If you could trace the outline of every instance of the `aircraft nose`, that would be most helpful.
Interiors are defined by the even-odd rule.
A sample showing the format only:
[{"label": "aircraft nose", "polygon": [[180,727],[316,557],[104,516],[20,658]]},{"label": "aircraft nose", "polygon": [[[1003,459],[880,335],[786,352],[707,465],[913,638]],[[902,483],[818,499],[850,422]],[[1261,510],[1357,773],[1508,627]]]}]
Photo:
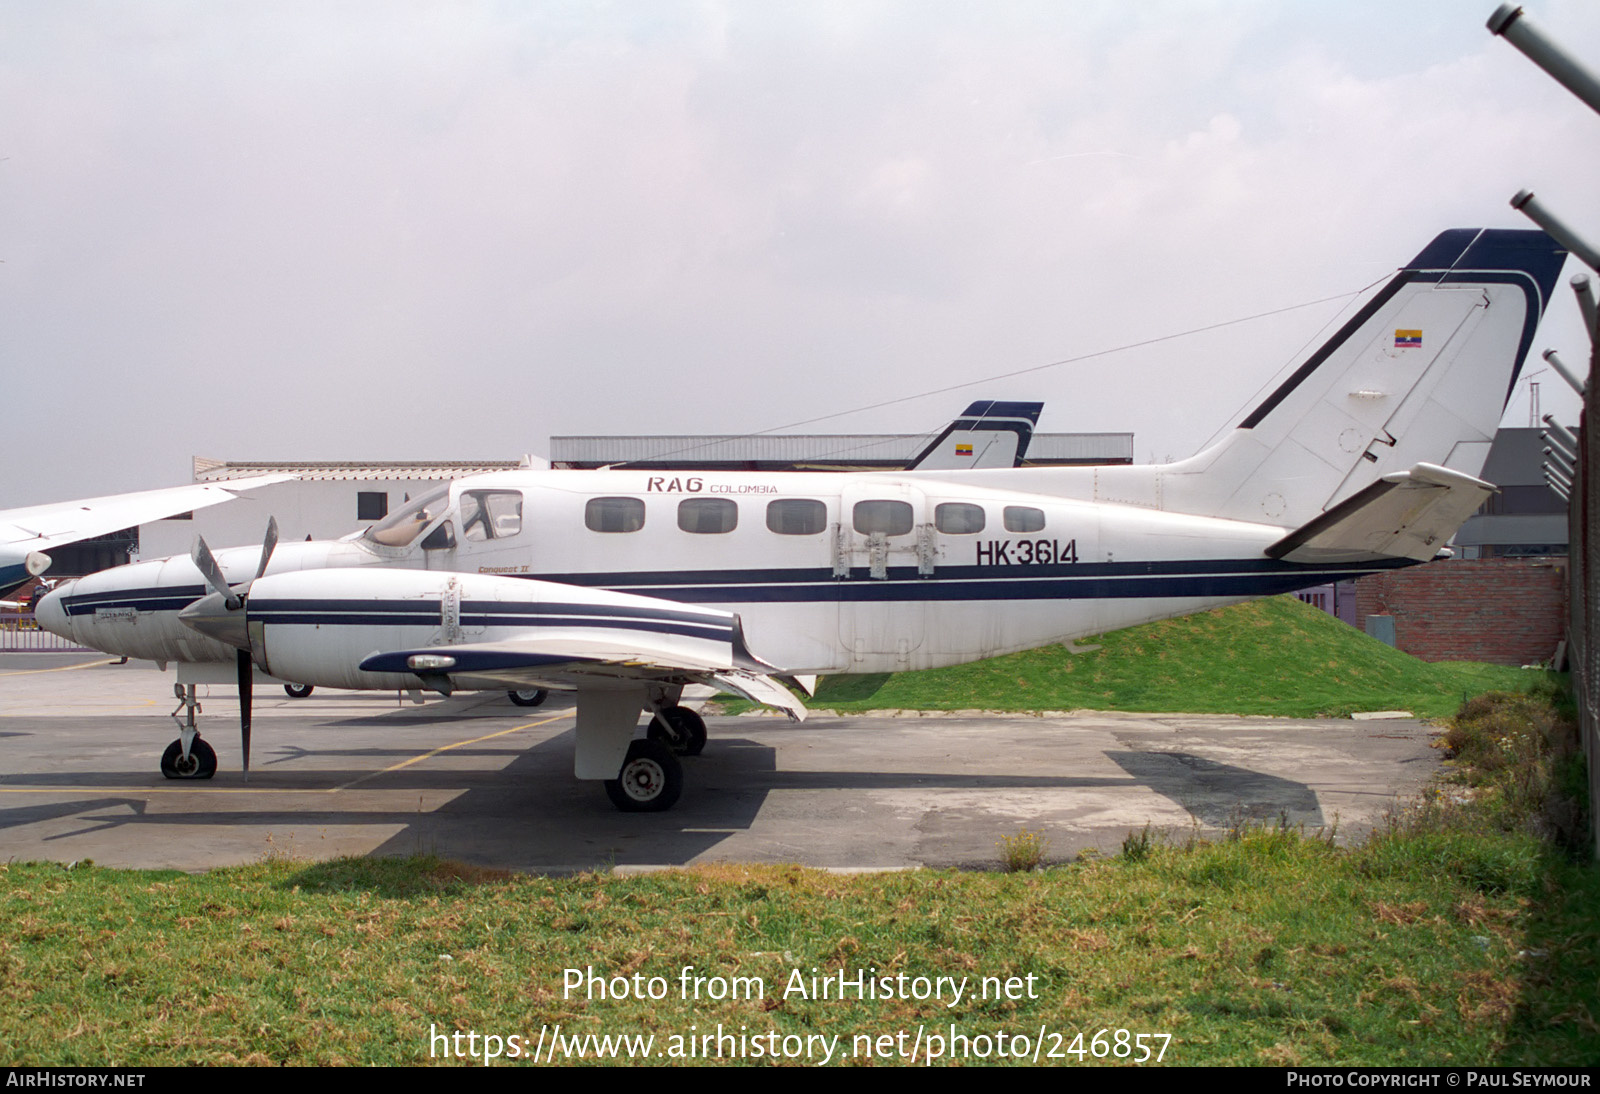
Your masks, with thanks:
[{"label": "aircraft nose", "polygon": [[246,613],[242,606],[229,609],[220,593],[211,593],[183,609],[178,616],[182,623],[199,632],[235,648],[248,651],[250,647],[246,622]]},{"label": "aircraft nose", "polygon": [[35,609],[36,620],[40,626],[51,633],[63,638],[74,640],[69,617],[64,606],[64,598],[77,582],[69,581],[51,591],[38,602]]}]

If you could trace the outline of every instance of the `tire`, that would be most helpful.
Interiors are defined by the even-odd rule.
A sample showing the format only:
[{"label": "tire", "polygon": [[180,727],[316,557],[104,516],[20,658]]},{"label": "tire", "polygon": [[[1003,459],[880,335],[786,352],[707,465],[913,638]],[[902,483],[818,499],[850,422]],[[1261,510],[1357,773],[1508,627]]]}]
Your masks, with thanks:
[{"label": "tire", "polygon": [[164,752],[161,761],[161,771],[166,778],[177,780],[201,780],[213,778],[217,768],[217,759],[214,749],[202,739],[197,737],[192,741],[188,762],[183,762],[181,740],[174,740]]},{"label": "tire", "polygon": [[687,739],[684,749],[684,755],[697,756],[702,754],[708,739],[707,726],[699,713],[687,707],[679,706],[673,709],[679,719]]},{"label": "tire", "polygon": [[659,718],[652,718],[646,735],[649,739],[658,741],[669,747],[677,755],[699,756],[703,751],[708,737],[704,721],[697,712],[682,706],[661,707]]},{"label": "tire", "polygon": [[681,795],[683,780],[681,766],[669,747],[662,742],[648,739],[637,739],[632,742],[616,779],[605,781],[605,788],[608,796],[617,809],[623,812],[658,812],[670,809]]},{"label": "tire", "polygon": [[523,707],[536,707],[542,705],[548,697],[548,689],[537,689],[514,690],[508,691],[508,696],[513,704]]},{"label": "tire", "polygon": [[284,684],[284,691],[290,698],[301,699],[309,697],[313,692],[314,688],[312,685]]}]

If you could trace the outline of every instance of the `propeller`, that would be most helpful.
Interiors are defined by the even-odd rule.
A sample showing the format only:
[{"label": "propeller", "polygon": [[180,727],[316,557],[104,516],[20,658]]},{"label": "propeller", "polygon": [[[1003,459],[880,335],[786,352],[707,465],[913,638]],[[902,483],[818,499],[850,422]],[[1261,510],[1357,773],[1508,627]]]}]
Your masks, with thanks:
[{"label": "propeller", "polygon": [[250,756],[253,691],[253,663],[245,610],[251,585],[265,573],[278,540],[278,529],[275,518],[269,518],[258,567],[251,579],[237,586],[229,586],[214,556],[202,537],[197,538],[191,557],[214,592],[181,611],[180,619],[193,628],[236,648],[236,675],[240,707],[242,752],[244,777],[248,781]]}]

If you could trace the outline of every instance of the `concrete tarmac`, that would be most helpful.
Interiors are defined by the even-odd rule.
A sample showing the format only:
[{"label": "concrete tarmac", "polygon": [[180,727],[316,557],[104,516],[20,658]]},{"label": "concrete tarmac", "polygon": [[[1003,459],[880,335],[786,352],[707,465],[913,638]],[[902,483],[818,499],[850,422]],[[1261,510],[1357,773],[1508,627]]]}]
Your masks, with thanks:
[{"label": "concrete tarmac", "polygon": [[683,799],[667,814],[620,815],[599,785],[572,779],[573,702],[557,692],[543,708],[516,708],[499,692],[430,699],[420,706],[392,693],[318,692],[296,701],[276,688],[256,688],[251,778],[239,772],[238,708],[232,687],[202,688],[201,732],[219,753],[220,769],[209,782],[169,782],[158,773],[159,753],[176,737],[174,675],[143,662],[117,666],[87,655],[0,654],[0,860],[92,860],[101,865],[199,870],[275,857],[302,859],[420,853],[518,871],[630,870],[713,861],[780,862],[847,870],[997,865],[999,841],[1026,828],[1049,839],[1049,860],[1066,860],[1089,848],[1113,855],[1127,835],[1147,825],[1174,838],[1214,836],[1241,822],[1289,823],[1353,838],[1367,833],[1396,801],[1415,794],[1438,767],[1430,728],[1413,720],[1353,721],[1081,712],[1062,715],[816,716],[797,726],[778,716],[712,717],[705,755],[686,759]]}]

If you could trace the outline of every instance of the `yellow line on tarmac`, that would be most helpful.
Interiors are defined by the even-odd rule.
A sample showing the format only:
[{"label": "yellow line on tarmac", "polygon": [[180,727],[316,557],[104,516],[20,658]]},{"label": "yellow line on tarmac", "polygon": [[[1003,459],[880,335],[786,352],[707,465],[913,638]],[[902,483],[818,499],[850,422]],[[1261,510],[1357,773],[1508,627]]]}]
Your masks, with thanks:
[{"label": "yellow line on tarmac", "polygon": [[106,658],[72,665],[43,669],[0,672],[0,676],[19,675],[66,671],[117,663],[117,658]]},{"label": "yellow line on tarmac", "polygon": [[324,789],[303,789],[241,786],[233,787],[209,786],[200,781],[151,787],[126,787],[108,786],[96,787],[5,785],[0,783],[0,793],[65,794],[91,794],[103,796],[135,796],[170,793],[241,794],[317,795],[337,793],[383,775],[395,772],[454,749],[490,740],[523,730],[540,726],[571,716],[569,712],[522,724],[490,734],[451,743],[359,777],[347,783]]},{"label": "yellow line on tarmac", "polygon": [[117,797],[137,797],[153,794],[186,793],[225,794],[325,794],[333,792],[341,788],[309,789],[235,787],[207,786],[200,782],[150,787],[80,787],[0,786],[0,793],[65,794],[88,794]]},{"label": "yellow line on tarmac", "polygon": [[428,752],[397,763],[375,772],[370,772],[334,789],[345,789],[384,775],[393,773],[453,749],[490,740],[519,731],[548,724],[569,715],[562,713],[490,734],[441,746]]}]

